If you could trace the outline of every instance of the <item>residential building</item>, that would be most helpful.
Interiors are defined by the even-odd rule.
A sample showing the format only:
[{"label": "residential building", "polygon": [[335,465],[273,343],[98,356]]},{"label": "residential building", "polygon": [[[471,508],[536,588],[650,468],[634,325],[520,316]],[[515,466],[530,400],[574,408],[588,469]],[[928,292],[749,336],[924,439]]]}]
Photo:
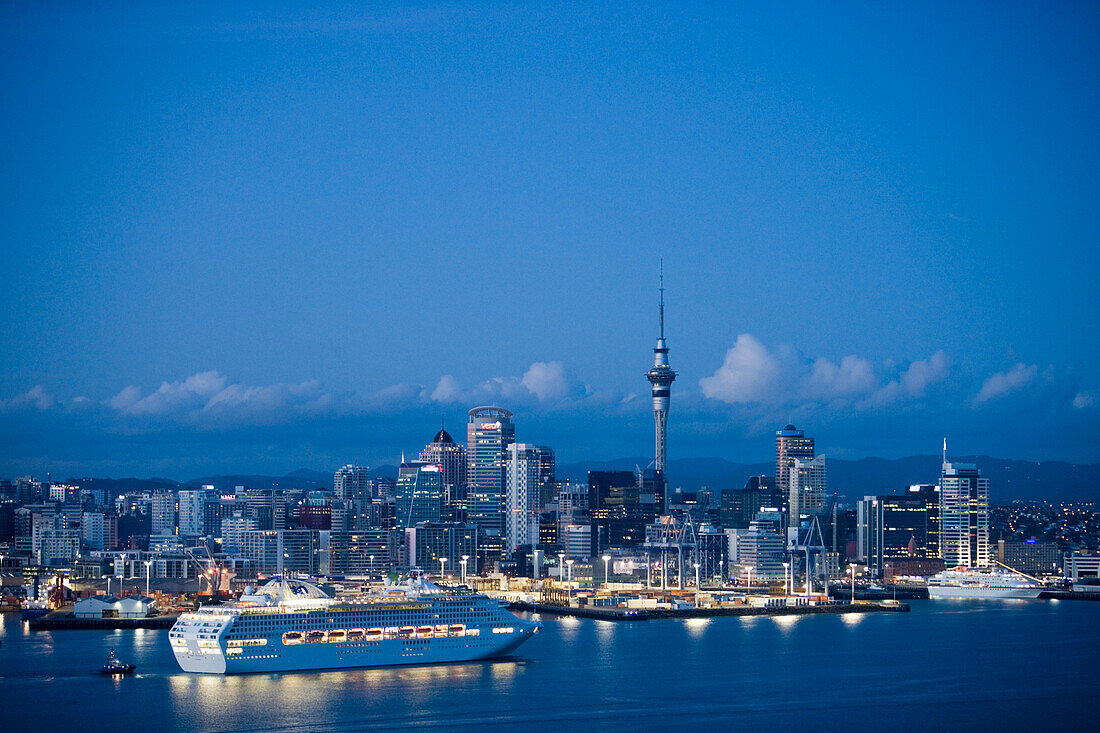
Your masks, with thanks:
[{"label": "residential building", "polygon": [[940,532],[941,554],[948,567],[989,567],[991,563],[989,532],[989,516],[988,479],[982,478],[976,464],[948,463],[945,455],[940,482]]}]

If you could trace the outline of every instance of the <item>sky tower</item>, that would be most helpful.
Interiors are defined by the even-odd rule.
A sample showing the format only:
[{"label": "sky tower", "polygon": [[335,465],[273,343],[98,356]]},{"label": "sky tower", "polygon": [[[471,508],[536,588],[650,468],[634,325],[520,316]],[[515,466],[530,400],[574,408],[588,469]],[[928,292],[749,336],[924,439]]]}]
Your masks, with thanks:
[{"label": "sky tower", "polygon": [[664,473],[666,461],[666,434],[667,420],[670,403],[670,388],[677,375],[669,366],[667,345],[664,334],[663,261],[660,270],[659,335],[654,352],[654,366],[645,374],[652,385],[653,408],[655,423],[655,469]]}]

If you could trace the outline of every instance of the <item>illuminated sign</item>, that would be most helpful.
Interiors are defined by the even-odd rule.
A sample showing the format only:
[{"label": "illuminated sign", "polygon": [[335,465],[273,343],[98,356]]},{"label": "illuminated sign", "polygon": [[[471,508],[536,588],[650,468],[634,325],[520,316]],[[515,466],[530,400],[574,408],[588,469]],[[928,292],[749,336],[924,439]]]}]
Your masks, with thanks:
[{"label": "illuminated sign", "polygon": [[488,422],[480,424],[480,429],[485,430],[499,430],[502,424],[498,421],[496,422]]},{"label": "illuminated sign", "polygon": [[437,473],[441,471],[441,465],[427,465],[420,468],[421,472],[432,472]]}]

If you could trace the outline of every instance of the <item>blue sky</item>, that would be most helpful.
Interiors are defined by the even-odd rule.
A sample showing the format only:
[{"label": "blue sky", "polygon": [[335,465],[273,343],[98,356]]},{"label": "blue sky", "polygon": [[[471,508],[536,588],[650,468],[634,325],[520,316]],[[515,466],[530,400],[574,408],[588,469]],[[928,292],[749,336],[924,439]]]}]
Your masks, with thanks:
[{"label": "blue sky", "polygon": [[930,453],[946,434],[960,453],[1099,462],[1100,367],[1096,313],[1100,9],[1087,3],[798,4],[764,8],[699,5],[483,5],[277,6],[5,3],[0,12],[0,95],[4,96],[0,260],[0,473],[190,475],[390,462],[428,440],[442,415],[459,435],[467,407],[494,401],[516,411],[518,439],[553,445],[563,462],[651,453],[652,425],[643,374],[653,358],[657,260],[664,256],[674,385],[669,454],[759,461],[772,454],[770,432],[792,417],[836,457]]}]

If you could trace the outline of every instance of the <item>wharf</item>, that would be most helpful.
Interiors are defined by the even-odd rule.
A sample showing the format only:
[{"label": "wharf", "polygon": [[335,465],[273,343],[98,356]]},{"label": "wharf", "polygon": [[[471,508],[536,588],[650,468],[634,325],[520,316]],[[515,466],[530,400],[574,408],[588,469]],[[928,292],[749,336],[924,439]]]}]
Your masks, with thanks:
[{"label": "wharf", "polygon": [[28,621],[31,630],[99,630],[122,629],[164,629],[171,628],[178,616],[174,615],[164,615],[141,618],[78,618],[71,614],[51,614]]},{"label": "wharf", "polygon": [[811,606],[772,607],[732,606],[711,608],[669,609],[635,609],[583,606],[566,606],[543,603],[517,602],[509,603],[509,608],[514,611],[526,611],[546,614],[619,621],[634,621],[675,618],[703,618],[733,616],[780,616],[886,612],[909,612],[909,604],[855,603],[845,603]]},{"label": "wharf", "polygon": [[1060,600],[1100,601],[1100,593],[1074,591],[1060,590],[1045,590],[1038,595],[1039,599]]}]

